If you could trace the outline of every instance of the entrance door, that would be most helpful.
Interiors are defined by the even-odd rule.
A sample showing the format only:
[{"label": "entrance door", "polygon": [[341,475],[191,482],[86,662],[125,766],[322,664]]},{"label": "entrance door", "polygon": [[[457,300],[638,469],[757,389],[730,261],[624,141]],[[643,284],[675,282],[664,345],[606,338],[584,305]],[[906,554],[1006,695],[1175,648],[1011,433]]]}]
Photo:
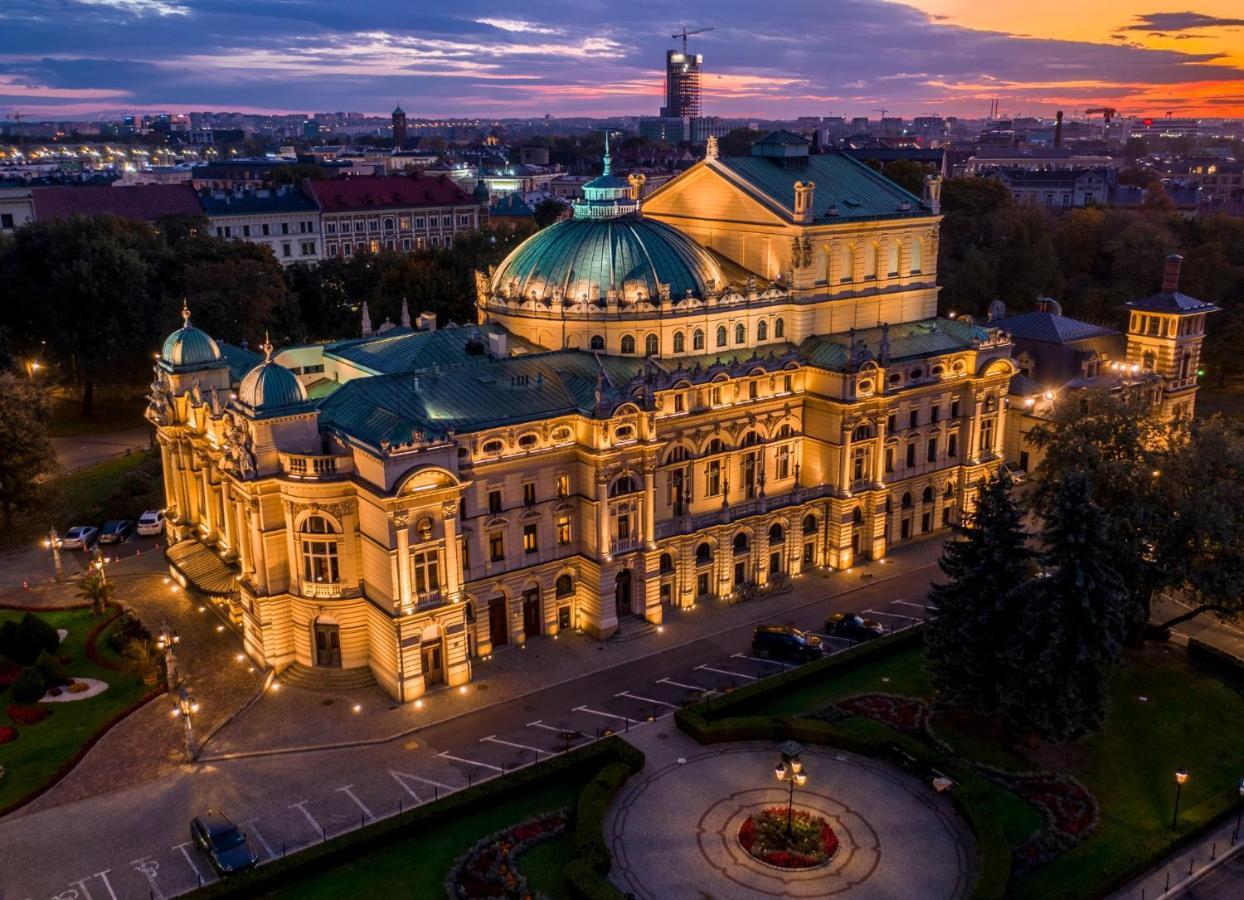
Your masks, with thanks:
[{"label": "entrance door", "polygon": [[422,667],[424,678],[425,687],[444,682],[444,675],[441,644],[439,640],[432,643],[424,644],[421,649]]},{"label": "entrance door", "polygon": [[339,626],[332,624],[318,624],[314,625],[315,649],[315,665],[322,667],[341,667],[341,656],[339,630]]},{"label": "entrance door", "polygon": [[491,601],[489,607],[489,618],[490,636],[493,647],[508,644],[508,619],[506,598],[498,597]]},{"label": "entrance door", "polygon": [[735,586],[742,586],[746,581],[746,564],[743,562],[736,562],[734,568],[734,582]]},{"label": "entrance door", "polygon": [[541,635],[542,631],[539,588],[535,588],[524,592],[523,597],[523,620],[524,634],[528,637]]},{"label": "entrance door", "polygon": [[632,571],[624,570],[617,575],[615,586],[615,597],[616,613],[618,617],[631,614],[632,610]]},{"label": "entrance door", "polygon": [[672,602],[672,583],[667,581],[662,583],[660,586],[660,601],[662,605],[670,605]]}]

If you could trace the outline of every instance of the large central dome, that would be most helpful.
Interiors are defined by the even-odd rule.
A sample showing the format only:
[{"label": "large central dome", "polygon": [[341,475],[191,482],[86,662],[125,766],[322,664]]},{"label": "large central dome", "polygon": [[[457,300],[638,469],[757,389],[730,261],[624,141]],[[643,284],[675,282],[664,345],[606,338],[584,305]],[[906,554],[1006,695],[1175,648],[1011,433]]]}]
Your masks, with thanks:
[{"label": "large central dome", "polygon": [[525,300],[602,302],[613,288],[624,302],[659,298],[664,285],[675,300],[687,295],[703,298],[724,289],[728,281],[718,261],[704,248],[669,225],[633,214],[614,218],[564,220],[533,235],[511,253],[492,277],[493,294]]}]

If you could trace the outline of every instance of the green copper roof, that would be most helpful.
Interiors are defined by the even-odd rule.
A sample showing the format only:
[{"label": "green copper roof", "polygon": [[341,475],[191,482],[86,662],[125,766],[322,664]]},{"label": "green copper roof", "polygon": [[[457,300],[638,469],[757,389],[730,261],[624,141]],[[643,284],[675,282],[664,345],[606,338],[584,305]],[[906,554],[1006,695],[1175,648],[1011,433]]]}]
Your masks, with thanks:
[{"label": "green copper roof", "polygon": [[816,183],[813,201],[814,222],[821,224],[847,220],[907,217],[931,215],[930,211],[922,207],[920,199],[862,163],[841,153],[832,152],[800,158],[797,163],[762,156],[724,157],[716,161],[752,188],[792,215],[794,208],[794,185],[796,181]]},{"label": "green copper roof", "polygon": [[208,334],[190,324],[190,309],[182,307],[183,326],[168,336],[162,345],[161,359],[165,366],[180,371],[209,367],[219,363],[222,357],[220,347]]},{"label": "green copper roof", "polygon": [[726,276],[714,257],[705,249],[668,224],[635,216],[595,220],[566,220],[554,224],[532,236],[510,254],[493,277],[494,290],[516,294],[525,298],[555,299],[555,289],[560,289],[565,300],[602,299],[614,285],[631,301],[641,292],[647,298],[659,297],[661,284],[668,284],[674,299],[690,294],[700,297],[726,286]]},{"label": "green copper roof", "polygon": [[883,336],[889,341],[889,360],[896,361],[923,358],[970,348],[975,341],[986,339],[989,335],[989,329],[977,325],[943,318],[934,318],[854,331],[809,337],[800,347],[800,353],[810,364],[824,368],[841,370],[849,361],[852,339],[858,348],[867,349],[874,358],[880,354]]},{"label": "green copper roof", "polygon": [[[327,344],[324,355],[342,359],[366,371],[376,374],[391,374],[443,368],[486,365],[493,361],[486,351],[489,333],[506,334],[505,329],[495,323],[490,325],[449,327],[432,331],[415,331],[401,326],[377,335]],[[507,334],[507,346],[511,352],[532,352],[539,348],[522,338]],[[482,339],[482,352],[471,352],[475,348],[467,347],[477,338]]]}]

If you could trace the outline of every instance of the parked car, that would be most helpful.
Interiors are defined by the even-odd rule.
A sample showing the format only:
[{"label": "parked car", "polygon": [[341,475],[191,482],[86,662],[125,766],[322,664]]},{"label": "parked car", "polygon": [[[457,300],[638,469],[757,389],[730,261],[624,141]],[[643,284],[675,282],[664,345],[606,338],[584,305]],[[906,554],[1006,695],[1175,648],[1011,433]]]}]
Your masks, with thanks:
[{"label": "parked car", "polygon": [[808,635],[796,628],[782,625],[759,625],[753,631],[752,651],[754,655],[763,659],[773,658],[802,663],[820,658],[824,652],[820,639],[813,635]]},{"label": "parked car", "polygon": [[216,871],[222,876],[247,870],[255,866],[259,857],[249,844],[246,834],[238,829],[224,813],[217,809],[212,808],[192,820],[190,828],[192,839],[207,857]]},{"label": "parked car", "polygon": [[99,534],[99,543],[122,543],[133,537],[136,526],[132,520],[111,520],[105,523]]},{"label": "parked car", "polygon": [[142,513],[137,523],[136,530],[138,534],[143,536],[158,535],[163,532],[164,524],[164,514],[163,510],[149,510]]},{"label": "parked car", "polygon": [[867,619],[855,614],[838,612],[830,614],[825,620],[825,630],[827,634],[857,642],[870,640],[885,634],[884,626],[873,620]]},{"label": "parked car", "polygon": [[73,526],[60,538],[59,546],[64,549],[89,549],[96,541],[98,537],[98,529],[92,526]]}]

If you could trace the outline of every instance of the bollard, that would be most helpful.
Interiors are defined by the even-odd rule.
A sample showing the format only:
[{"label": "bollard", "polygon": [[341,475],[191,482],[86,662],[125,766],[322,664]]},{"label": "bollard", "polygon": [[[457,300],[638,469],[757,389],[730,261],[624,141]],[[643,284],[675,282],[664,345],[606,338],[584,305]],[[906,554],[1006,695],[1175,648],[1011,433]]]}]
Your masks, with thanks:
[{"label": "bollard", "polygon": [[287,851],[287,847],[286,842],[282,841],[282,858],[285,858]]},{"label": "bollard", "polygon": [[472,776],[470,772],[467,773],[468,785],[469,789],[472,785]]},{"label": "bollard", "polygon": [[537,748],[534,752],[535,760],[535,764],[539,764],[539,751]]},{"label": "bollard", "polygon": [[1212,843],[1211,850],[1211,862],[1216,858],[1216,841]]},{"label": "bollard", "polygon": [[1191,877],[1193,870],[1194,857],[1190,857],[1189,859],[1188,876]]},{"label": "bollard", "polygon": [[624,714],[624,730],[629,733],[629,717]]},{"label": "bollard", "polygon": [[1166,874],[1166,878],[1164,892],[1168,892],[1170,888],[1170,871],[1169,868]]},{"label": "bollard", "polygon": [[399,798],[399,815],[401,815],[403,811],[403,802],[401,798]]},{"label": "bollard", "polygon": [[364,815],[361,811],[360,814],[360,829],[364,827]]},{"label": "bollard", "polygon": [[322,838],[322,842],[326,842],[327,839],[325,829],[321,826],[317,825],[317,826],[321,832]]},{"label": "bollard", "polygon": [[434,785],[434,802],[438,800],[438,787]]}]

